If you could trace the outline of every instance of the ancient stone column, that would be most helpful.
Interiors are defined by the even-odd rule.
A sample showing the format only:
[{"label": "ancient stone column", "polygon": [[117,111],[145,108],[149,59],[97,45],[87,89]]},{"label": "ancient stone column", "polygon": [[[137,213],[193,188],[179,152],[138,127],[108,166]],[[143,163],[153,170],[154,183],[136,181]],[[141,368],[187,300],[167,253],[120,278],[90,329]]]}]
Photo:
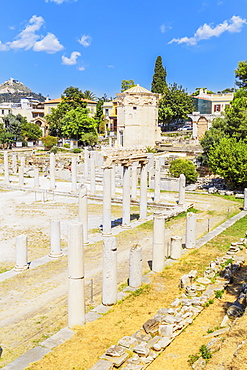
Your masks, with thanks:
[{"label": "ancient stone column", "polygon": [[84,245],[88,245],[89,244],[88,237],[88,204],[87,189],[85,185],[81,184],[79,186],[78,209],[78,216],[79,222],[81,222],[83,226],[83,231]]},{"label": "ancient stone column", "polygon": [[139,245],[135,245],[130,249],[129,266],[129,286],[135,288],[139,288],[142,284],[142,249]]},{"label": "ancient stone column", "polygon": [[171,237],[171,242],[170,255],[171,259],[175,259],[176,260],[180,258],[181,258],[182,254],[182,237],[178,236],[175,236]]},{"label": "ancient stone column", "polygon": [[123,177],[123,191],[122,214],[122,227],[127,228],[131,227],[130,226],[130,167],[128,166],[124,166]]},{"label": "ancient stone column", "polygon": [[63,254],[61,248],[61,238],[60,225],[60,221],[56,220],[51,220],[50,225],[50,250],[49,257],[56,258],[63,256]]},{"label": "ancient stone column", "polygon": [[71,171],[72,177],[72,189],[71,187],[72,192],[76,192],[77,190],[77,159],[76,157],[72,157]]},{"label": "ancient stone column", "polygon": [[25,166],[25,157],[26,156],[22,155],[20,157],[20,166],[24,168]]},{"label": "ancient stone column", "polygon": [[152,262],[152,270],[155,272],[162,272],[164,268],[165,256],[166,256],[165,249],[165,227],[164,216],[161,212],[157,211],[158,212],[154,212],[153,235],[153,241]]},{"label": "ancient stone column", "polygon": [[111,235],[111,168],[103,168],[103,235]]},{"label": "ancient stone column", "polygon": [[90,193],[93,194],[96,192],[96,186],[95,169],[95,161],[93,157],[94,156],[90,157]]},{"label": "ancient stone column", "polygon": [[178,204],[180,205],[184,205],[185,201],[185,189],[186,179],[184,174],[181,174],[179,177],[179,197]]},{"label": "ancient stone column", "polygon": [[27,240],[27,236],[25,235],[20,235],[16,237],[16,264],[14,268],[15,271],[23,271],[27,269],[28,269],[28,253]]},{"label": "ancient stone column", "polygon": [[19,168],[19,185],[22,186],[24,185],[24,168],[25,167],[21,166]]},{"label": "ancient stone column", "polygon": [[72,222],[69,224],[68,235],[68,274],[69,278],[68,287],[68,324],[69,328],[73,328],[75,326],[82,326],[85,322],[85,309],[84,286],[84,262],[83,239],[83,230],[82,223]]},{"label": "ancient stone column", "polygon": [[146,165],[142,163],[141,168],[140,189],[140,218],[141,220],[145,220],[147,217],[147,174]]},{"label": "ancient stone column", "polygon": [[111,169],[111,198],[114,198],[116,194],[115,178],[115,166],[114,163]]},{"label": "ancient stone column", "polygon": [[109,136],[109,146],[112,147],[112,138],[113,137]]},{"label": "ancient stone column", "polygon": [[50,153],[50,189],[55,189],[55,155],[54,153]]},{"label": "ancient stone column", "polygon": [[188,212],[186,218],[186,238],[185,245],[186,243],[186,248],[191,249],[191,248],[195,248],[196,244],[196,214],[191,212]]},{"label": "ancient stone column", "polygon": [[103,239],[104,244],[103,247],[103,258],[102,281],[102,301],[103,305],[112,305],[116,303],[117,299],[117,242],[115,237],[111,236],[105,236]]},{"label": "ancient stone column", "polygon": [[16,154],[12,154],[12,170],[15,175],[17,172],[17,158]]},{"label": "ancient stone column", "polygon": [[132,164],[131,171],[131,198],[135,200],[137,199],[137,170],[138,164],[139,163],[135,162]]},{"label": "ancient stone column", "polygon": [[37,188],[39,187],[39,170],[36,166],[34,169],[34,187]]},{"label": "ancient stone column", "polygon": [[247,208],[247,188],[245,188],[244,191],[244,208],[243,208],[246,212]]},{"label": "ancient stone column", "polygon": [[86,146],[84,149],[84,176],[86,180],[88,178],[89,170],[89,154],[88,149]]},{"label": "ancient stone column", "polygon": [[4,151],[4,181],[5,183],[9,183],[9,170],[8,155],[8,151]]},{"label": "ancient stone column", "polygon": [[159,202],[160,200],[160,164],[159,159],[156,159],[155,162],[155,171],[154,188],[154,200],[155,202]]}]

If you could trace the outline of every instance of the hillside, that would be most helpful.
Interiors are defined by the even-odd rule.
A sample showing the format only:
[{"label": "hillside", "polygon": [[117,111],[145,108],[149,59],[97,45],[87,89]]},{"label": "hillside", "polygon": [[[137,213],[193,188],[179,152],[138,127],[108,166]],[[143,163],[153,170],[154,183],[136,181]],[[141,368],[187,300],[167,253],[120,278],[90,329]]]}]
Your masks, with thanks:
[{"label": "hillside", "polygon": [[10,102],[19,103],[20,99],[32,96],[33,98],[38,100],[42,102],[45,101],[45,97],[40,93],[39,94],[35,93],[32,91],[22,83],[12,78],[0,85],[0,103],[5,102]]}]

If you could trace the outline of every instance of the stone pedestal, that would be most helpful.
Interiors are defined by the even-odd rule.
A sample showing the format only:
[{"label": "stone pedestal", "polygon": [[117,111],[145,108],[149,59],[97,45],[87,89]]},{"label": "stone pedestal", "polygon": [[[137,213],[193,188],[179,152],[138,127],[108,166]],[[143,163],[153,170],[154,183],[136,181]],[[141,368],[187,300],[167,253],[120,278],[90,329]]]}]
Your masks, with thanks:
[{"label": "stone pedestal", "polygon": [[123,194],[122,213],[122,227],[125,228],[130,228],[130,167],[128,166],[124,166],[123,169]]},{"label": "stone pedestal", "polygon": [[4,151],[4,181],[5,183],[9,183],[9,170],[8,155],[8,151]]},{"label": "stone pedestal", "polygon": [[160,164],[159,159],[156,159],[155,162],[155,171],[154,188],[154,200],[155,202],[159,202],[160,200]]},{"label": "stone pedestal", "polygon": [[142,249],[139,245],[135,245],[130,249],[129,268],[129,286],[135,288],[139,288],[142,284]]},{"label": "stone pedestal", "polygon": [[153,241],[152,266],[152,270],[155,272],[162,272],[164,268],[165,256],[166,256],[165,249],[165,226],[164,215],[160,212],[155,212],[154,214],[153,235]]},{"label": "stone pedestal", "polygon": [[76,157],[72,157],[71,171],[72,177],[72,186],[71,188],[72,192],[76,192],[77,190],[77,159]]},{"label": "stone pedestal", "polygon": [[186,238],[185,245],[186,243],[186,248],[190,249],[195,248],[196,244],[196,214],[191,212],[189,212],[187,213],[186,222]]},{"label": "stone pedestal", "polygon": [[140,218],[141,220],[145,220],[147,217],[147,174],[146,165],[141,165],[141,169],[140,188]]},{"label": "stone pedestal", "polygon": [[53,190],[55,189],[55,155],[54,153],[50,153],[50,189]]},{"label": "stone pedestal", "polygon": [[180,258],[181,258],[182,254],[182,237],[178,236],[173,236],[175,237],[171,237],[171,242],[170,255],[171,259],[175,259],[176,260]]},{"label": "stone pedestal", "polygon": [[16,264],[14,268],[15,271],[24,271],[28,269],[28,253],[27,240],[27,236],[25,235],[20,235],[16,237]]},{"label": "stone pedestal", "polygon": [[93,157],[93,155],[90,159],[90,193],[93,194],[96,192],[96,186],[95,169],[95,161]]},{"label": "stone pedestal", "polygon": [[102,301],[103,305],[112,305],[116,303],[117,299],[117,245],[116,238],[112,236],[103,238],[104,245],[103,246],[103,259],[102,282]]},{"label": "stone pedestal", "polygon": [[69,328],[73,328],[75,326],[82,326],[85,322],[85,309],[84,286],[84,263],[83,240],[83,232],[82,223],[73,223],[73,222],[69,224],[68,235],[68,273],[69,277],[68,292],[68,324]]},{"label": "stone pedestal", "polygon": [[78,208],[78,216],[79,222],[81,222],[83,226],[83,231],[84,245],[88,245],[89,244],[88,237],[88,206],[87,187],[80,183],[79,188]]},{"label": "stone pedestal", "polygon": [[111,235],[111,168],[104,168],[103,171],[103,235]]},{"label": "stone pedestal", "polygon": [[247,188],[245,188],[244,191],[244,208],[243,208],[246,212],[247,208]]},{"label": "stone pedestal", "polygon": [[186,179],[184,174],[181,174],[179,177],[179,197],[178,204],[180,205],[184,205],[185,201],[185,191]]},{"label": "stone pedestal", "polygon": [[60,221],[56,220],[52,220],[50,223],[50,250],[49,257],[54,258],[58,258],[62,256],[63,256],[63,254],[61,248],[61,238],[60,225]]}]

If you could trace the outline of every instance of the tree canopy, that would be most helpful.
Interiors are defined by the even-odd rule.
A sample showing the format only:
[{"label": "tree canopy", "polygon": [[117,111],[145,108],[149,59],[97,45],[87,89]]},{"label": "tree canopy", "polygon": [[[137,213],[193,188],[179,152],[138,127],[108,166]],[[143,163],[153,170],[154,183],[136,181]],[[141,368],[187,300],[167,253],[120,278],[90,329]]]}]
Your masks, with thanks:
[{"label": "tree canopy", "polygon": [[162,60],[161,56],[158,56],[156,59],[154,70],[153,78],[151,86],[151,91],[154,93],[164,94],[167,87],[166,78],[167,72],[166,74],[166,69],[163,67]]},{"label": "tree canopy", "polygon": [[177,178],[182,174],[184,174],[186,178],[186,182],[188,183],[192,183],[196,182],[198,175],[195,166],[190,160],[181,158],[177,158],[179,159],[176,159],[171,162],[169,171],[172,176]]},{"label": "tree canopy", "polygon": [[159,103],[159,121],[163,124],[170,123],[175,120],[182,119],[186,119],[188,115],[194,111],[194,107],[192,98],[188,94],[185,89],[181,86],[179,86],[175,83],[171,84],[167,87],[165,95],[162,97]]},{"label": "tree canopy", "polygon": [[133,79],[129,79],[131,80],[122,80],[121,87],[121,92],[125,92],[124,91],[129,89],[135,86],[136,86],[136,85]]},{"label": "tree canopy", "polygon": [[247,59],[246,61],[242,61],[238,62],[238,66],[236,70],[235,69],[236,85],[239,86],[241,88],[247,88]]}]

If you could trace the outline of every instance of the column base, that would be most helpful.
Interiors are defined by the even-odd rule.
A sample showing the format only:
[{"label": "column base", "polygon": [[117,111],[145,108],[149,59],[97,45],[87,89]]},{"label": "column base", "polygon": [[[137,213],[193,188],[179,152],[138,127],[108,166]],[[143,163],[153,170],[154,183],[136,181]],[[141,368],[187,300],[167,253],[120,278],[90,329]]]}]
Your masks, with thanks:
[{"label": "column base", "polygon": [[102,232],[102,236],[105,237],[103,236],[107,237],[112,236],[112,232],[108,233],[106,233]]},{"label": "column base", "polygon": [[48,256],[48,257],[53,258],[59,258],[63,256],[64,256],[63,252],[62,252],[58,254],[53,253],[49,253]]},{"label": "column base", "polygon": [[124,224],[126,225],[122,225],[120,226],[124,229],[130,229],[131,227],[131,225],[128,225]]},{"label": "column base", "polygon": [[25,265],[21,267],[16,266],[14,267],[14,271],[19,272],[25,271],[30,267],[27,265]]}]

